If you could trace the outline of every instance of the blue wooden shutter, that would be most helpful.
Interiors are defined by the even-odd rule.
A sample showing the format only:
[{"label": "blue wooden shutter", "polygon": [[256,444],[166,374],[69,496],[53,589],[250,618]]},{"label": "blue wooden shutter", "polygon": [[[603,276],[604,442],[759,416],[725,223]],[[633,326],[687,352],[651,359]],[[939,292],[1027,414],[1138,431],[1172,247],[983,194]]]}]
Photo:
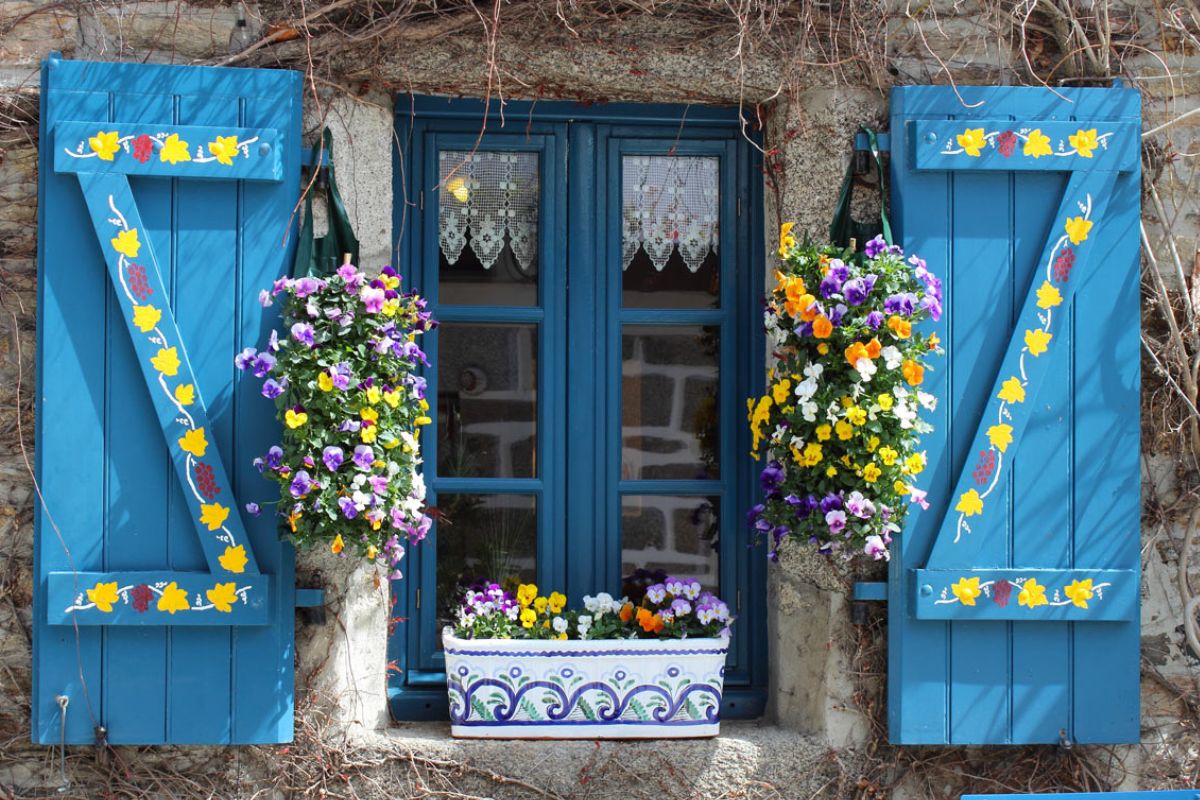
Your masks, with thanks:
[{"label": "blue wooden shutter", "polygon": [[894,743],[959,744],[1139,741],[1139,204],[1140,102],[1132,90],[959,87],[961,99],[951,87],[906,87],[893,90],[891,114],[893,206],[904,248],[921,255],[945,282],[945,315],[933,325],[949,352],[923,387],[938,398],[934,433],[925,437],[930,465],[917,484],[929,491],[930,509],[912,516],[891,566],[889,597],[889,729]]},{"label": "blue wooden shutter", "polygon": [[272,495],[249,461],[271,445],[277,427],[272,403],[235,379],[234,354],[264,341],[274,315],[257,305],[258,291],[286,272],[290,254],[285,240],[299,185],[300,83],[298,73],[62,61],[56,55],[43,64],[39,171],[38,476],[45,503],[36,519],[33,738],[42,743],[94,741],[100,726],[111,743],[265,743],[292,738],[294,565],[291,547],[280,542],[271,508],[258,519],[242,513],[242,504]]}]

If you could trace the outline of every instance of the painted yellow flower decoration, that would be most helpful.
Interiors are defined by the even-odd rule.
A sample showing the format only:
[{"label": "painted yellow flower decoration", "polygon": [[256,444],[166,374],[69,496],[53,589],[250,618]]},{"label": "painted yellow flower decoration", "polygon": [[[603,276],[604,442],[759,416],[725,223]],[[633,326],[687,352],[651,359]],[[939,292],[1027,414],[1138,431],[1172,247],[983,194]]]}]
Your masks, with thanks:
[{"label": "painted yellow flower decoration", "polygon": [[1006,380],[1002,383],[1002,387],[997,396],[1000,399],[1010,403],[1022,403],[1025,399],[1025,390],[1018,378],[1014,376]]},{"label": "painted yellow flower decoration", "polygon": [[88,142],[90,149],[97,155],[100,160],[107,161],[113,161],[115,153],[119,150],[118,131],[105,132],[101,131],[94,137],[89,137]]},{"label": "painted yellow flower decoration", "polygon": [[1003,453],[1012,441],[1012,426],[1007,424],[997,424],[988,428],[987,434],[990,444],[998,450]]},{"label": "painted yellow flower decoration", "polygon": [[1074,580],[1064,588],[1064,593],[1072,602],[1076,606],[1084,609],[1088,608],[1088,601],[1094,597],[1093,580],[1089,578],[1082,581],[1078,580]]},{"label": "painted yellow flower decoration", "polygon": [[1038,606],[1043,605],[1048,603],[1045,592],[1047,587],[1039,584],[1034,578],[1029,578],[1021,585],[1021,589],[1018,595],[1018,604],[1032,609]]},{"label": "painted yellow flower decoration", "polygon": [[232,159],[238,155],[238,141],[236,136],[217,136],[214,141],[208,143],[207,147],[209,152],[216,157],[217,161],[222,164],[231,166],[233,162]]},{"label": "painted yellow flower decoration", "polygon": [[225,521],[228,517],[230,512],[229,508],[218,503],[211,503],[209,504],[201,504],[201,511],[200,522],[205,525],[209,531],[215,531],[221,528]]},{"label": "painted yellow flower decoration", "polygon": [[127,230],[119,231],[116,237],[112,238],[110,242],[115,251],[129,258],[137,258],[141,244],[139,240],[137,228],[132,228]]},{"label": "painted yellow flower decoration", "polygon": [[213,604],[217,611],[227,613],[232,613],[232,605],[238,602],[238,596],[236,592],[236,583],[232,582],[214,584],[212,589],[206,590],[206,596],[209,602]]},{"label": "painted yellow flower decoration", "polygon": [[1047,156],[1052,154],[1049,137],[1042,133],[1040,129],[1034,129],[1028,134],[1022,151],[1025,156],[1028,156],[1036,159],[1042,156]]},{"label": "painted yellow flower decoration", "polygon": [[186,591],[178,587],[176,582],[171,581],[163,590],[156,605],[158,610],[169,613],[173,615],[176,611],[188,610],[190,607]]},{"label": "painted yellow flower decoration", "polygon": [[118,582],[98,582],[93,588],[86,590],[87,599],[91,602],[95,604],[96,608],[105,613],[111,613],[113,609],[113,604],[117,602],[119,598],[118,591]]},{"label": "painted yellow flower decoration", "polygon": [[1047,309],[1060,305],[1062,301],[1061,292],[1048,281],[1044,281],[1041,287],[1036,292],[1038,308]]},{"label": "painted yellow flower decoration", "polygon": [[180,139],[178,134],[171,134],[166,138],[159,153],[160,157],[160,161],[174,165],[182,161],[191,161],[188,142]]},{"label": "painted yellow flower decoration", "polygon": [[204,456],[208,445],[203,427],[199,427],[188,431],[183,436],[178,439],[178,443],[181,449],[199,459]]},{"label": "painted yellow flower decoration", "polygon": [[306,412],[297,412],[293,409],[288,409],[285,413],[285,424],[291,429],[295,429],[301,427],[307,422],[308,416]]},{"label": "painted yellow flower decoration", "polygon": [[982,513],[983,507],[983,501],[976,490],[972,488],[962,494],[956,504],[955,509],[967,517],[973,516]]},{"label": "painted yellow flower decoration", "polygon": [[981,149],[987,144],[983,128],[967,128],[963,133],[956,136],[956,140],[958,144],[969,156],[978,157],[981,155]]},{"label": "painted yellow flower decoration", "polygon": [[1024,342],[1030,354],[1036,357],[1047,351],[1048,345],[1052,338],[1052,334],[1044,330],[1038,329],[1025,330],[1024,337]]},{"label": "painted yellow flower decoration", "polygon": [[136,327],[143,333],[147,333],[154,329],[161,319],[163,313],[153,305],[134,305],[133,322]]},{"label": "painted yellow flower decoration", "polygon": [[1099,146],[1097,135],[1097,130],[1094,128],[1089,130],[1078,130],[1077,133],[1069,136],[1068,141],[1072,148],[1076,151],[1079,156],[1086,158],[1093,158],[1092,151]]},{"label": "painted yellow flower decoration", "polygon": [[227,546],[223,554],[217,558],[221,567],[226,570],[233,573],[243,573],[248,560],[244,545]]},{"label": "painted yellow flower decoration", "polygon": [[976,576],[969,578],[960,578],[958,582],[951,585],[951,591],[963,606],[975,606],[977,598],[982,594],[982,590],[980,586],[980,578]]},{"label": "painted yellow flower decoration", "polygon": [[181,406],[185,406],[192,405],[195,401],[195,390],[193,384],[179,384],[174,391],[174,396]]},{"label": "painted yellow flower decoration", "polygon": [[1087,239],[1090,231],[1093,225],[1092,221],[1081,217],[1072,217],[1067,220],[1064,226],[1066,232],[1072,244],[1078,245]]},{"label": "painted yellow flower decoration", "polygon": [[154,368],[166,376],[176,376],[180,363],[176,347],[169,348],[160,348],[155,356],[151,358],[151,363]]}]

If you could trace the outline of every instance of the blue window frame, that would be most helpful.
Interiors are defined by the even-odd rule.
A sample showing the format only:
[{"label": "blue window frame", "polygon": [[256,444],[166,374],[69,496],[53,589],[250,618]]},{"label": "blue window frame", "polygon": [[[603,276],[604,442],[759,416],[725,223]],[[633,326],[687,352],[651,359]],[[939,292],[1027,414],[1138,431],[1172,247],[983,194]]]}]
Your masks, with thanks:
[{"label": "blue window frame", "polygon": [[[392,714],[397,719],[441,718],[447,713],[439,619],[438,579],[453,568],[484,570],[456,558],[503,530],[506,566],[545,587],[563,587],[573,603],[600,590],[619,594],[623,576],[646,551],[675,557],[685,575],[689,558],[712,573],[710,584],[738,609],[729,659],[723,713],[730,717],[759,717],[765,704],[765,561],[743,521],[755,487],[743,399],[761,390],[764,345],[758,320],[764,273],[759,150],[745,138],[737,109],[633,104],[507,103],[502,120],[494,102],[406,96],[397,102],[396,259],[407,282],[421,290],[442,327],[427,338],[429,394],[437,416],[422,438],[429,503],[451,513],[408,558],[405,578],[394,583],[389,681]],[[623,189],[634,170],[665,160],[702,170],[712,188],[719,245],[684,265],[679,247],[670,262],[632,272],[621,242],[631,215]],[[499,213],[536,214],[536,233],[518,249],[515,235],[471,234],[468,248],[455,238],[449,250],[489,249],[463,285],[464,267],[448,266],[444,209],[475,190],[485,169],[503,187],[537,187],[514,213],[505,194]],[[677,424],[697,430],[703,414],[703,461],[683,470],[658,467],[643,419],[667,413],[648,353],[687,353],[678,381],[712,381],[701,390],[676,389],[671,409]],[[680,527],[694,547],[690,553],[667,552],[664,533],[626,560],[622,549],[643,517]],[[462,433],[488,427],[457,422],[474,413],[505,427],[506,449]],[[631,291],[684,280],[700,292]],[[501,360],[507,373],[490,393],[484,390]],[[472,528],[472,520],[488,519],[487,533]]]}]

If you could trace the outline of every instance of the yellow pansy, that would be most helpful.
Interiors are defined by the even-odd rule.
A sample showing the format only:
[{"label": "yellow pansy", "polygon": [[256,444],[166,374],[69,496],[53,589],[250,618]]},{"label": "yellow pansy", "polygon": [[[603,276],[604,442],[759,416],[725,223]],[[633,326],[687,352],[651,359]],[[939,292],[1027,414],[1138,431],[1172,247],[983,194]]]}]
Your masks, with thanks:
[{"label": "yellow pansy", "polygon": [[788,250],[796,245],[796,238],[790,233],[796,224],[793,222],[782,223],[780,230],[780,241],[778,251],[780,258],[786,257]]},{"label": "yellow pansy", "polygon": [[1022,584],[1018,597],[1018,604],[1032,609],[1041,605],[1047,604],[1048,600],[1045,593],[1046,587],[1040,584],[1033,578],[1029,578]]},{"label": "yellow pansy", "polygon": [[108,613],[112,612],[114,603],[118,601],[119,597],[118,592],[118,582],[99,582],[92,588],[86,590],[87,599],[97,607],[100,611]]},{"label": "yellow pansy", "polygon": [[548,599],[548,606],[552,614],[557,614],[561,612],[566,602],[566,598],[563,594],[556,592],[552,592]]},{"label": "yellow pansy", "polygon": [[1086,158],[1092,158],[1092,151],[1099,146],[1097,134],[1097,130],[1095,128],[1086,130],[1079,129],[1075,134],[1068,136],[1068,141],[1072,148],[1077,152],[1079,156]]},{"label": "yellow pansy", "polygon": [[977,576],[969,578],[960,578],[958,582],[951,585],[951,591],[961,604],[967,606],[974,606],[978,597],[982,594],[982,590],[980,586],[980,578]]},{"label": "yellow pansy", "polygon": [[414,424],[420,426],[427,425],[431,424],[432,420],[429,416],[423,416],[425,415],[417,417],[414,421]]},{"label": "yellow pansy", "polygon": [[175,387],[174,394],[175,399],[183,406],[191,405],[195,400],[195,389],[193,384],[180,384]]},{"label": "yellow pansy", "polygon": [[[378,404],[381,398],[381,390],[372,384],[365,392],[368,403],[372,405]],[[373,419],[377,419],[378,415],[376,411]],[[365,414],[363,418],[367,418]]]},{"label": "yellow pansy", "polygon": [[1087,239],[1090,231],[1093,225],[1093,222],[1081,216],[1068,218],[1064,225],[1064,229],[1072,244],[1078,245]]},{"label": "yellow pansy", "polygon": [[867,415],[866,410],[859,406],[855,405],[847,409],[846,418],[853,424],[857,426],[861,426],[865,424],[867,419]]},{"label": "yellow pansy", "polygon": [[177,351],[175,347],[160,348],[155,356],[150,359],[153,367],[166,376],[175,376],[181,363],[178,357]]},{"label": "yellow pansy", "polygon": [[520,613],[520,620],[522,627],[528,629],[532,628],[536,620],[537,614],[533,609],[526,607]]},{"label": "yellow pansy", "polygon": [[906,484],[901,480],[897,479],[893,484],[894,491],[898,494],[904,494],[908,492],[908,488]]},{"label": "yellow pansy", "polygon": [[1006,452],[1007,448],[1012,441],[1012,426],[1007,424],[997,424],[988,428],[987,432],[987,436],[991,445],[1001,452]]},{"label": "yellow pansy", "polygon": [[818,344],[817,350],[820,355],[827,355],[829,351],[829,345],[823,342]]},{"label": "yellow pansy", "polygon": [[1030,329],[1025,331],[1024,338],[1025,344],[1029,352],[1033,356],[1038,356],[1047,350],[1048,345],[1053,335],[1042,329]]},{"label": "yellow pansy", "polygon": [[170,134],[165,140],[159,153],[160,161],[174,165],[182,161],[191,161],[188,142],[179,138],[178,134]]},{"label": "yellow pansy", "polygon": [[390,317],[395,315],[399,309],[400,305],[400,301],[397,297],[390,299],[386,299],[384,302],[381,310],[384,315]]},{"label": "yellow pansy", "polygon": [[418,402],[418,408],[421,412],[425,412],[429,410],[429,405],[428,401],[424,398],[420,398]]},{"label": "yellow pansy", "polygon": [[209,152],[214,155],[219,163],[226,165],[232,165],[232,158],[236,157],[238,152],[238,141],[236,136],[217,136],[213,141],[208,143],[207,147]]},{"label": "yellow pansy", "polygon": [[213,604],[217,611],[227,613],[232,613],[232,605],[238,602],[238,596],[236,592],[236,583],[232,582],[214,584],[212,589],[206,590],[206,596],[209,602]]},{"label": "yellow pansy", "polygon": [[90,149],[97,155],[100,160],[107,161],[113,161],[115,153],[119,150],[118,131],[112,131],[106,132],[100,131],[93,137],[89,137],[88,142]]},{"label": "yellow pansy", "polygon": [[214,502],[209,504],[201,504],[201,511],[200,522],[205,525],[209,531],[215,531],[221,528],[230,513],[230,508]]},{"label": "yellow pansy", "polygon": [[157,602],[156,607],[159,611],[167,612],[173,615],[177,611],[187,610],[190,608],[186,591],[178,587],[176,582],[172,581],[162,591],[162,593]]},{"label": "yellow pansy", "polygon": [[916,475],[921,473],[925,467],[925,459],[923,453],[913,453],[905,459],[904,466],[904,470],[909,474]]},{"label": "yellow pansy", "polygon": [[1084,609],[1088,608],[1088,601],[1094,597],[1093,580],[1089,578],[1082,581],[1078,580],[1074,580],[1064,588],[1064,594],[1072,601],[1073,605]]},{"label": "yellow pansy", "polygon": [[369,545],[366,552],[366,559],[373,561],[377,557],[378,553],[378,548],[374,545]]},{"label": "yellow pansy", "polygon": [[154,306],[149,304],[145,305],[134,305],[133,310],[133,323],[141,332],[146,333],[154,329],[161,319],[163,313]]},{"label": "yellow pansy", "polygon": [[548,605],[548,598],[542,596],[534,598],[533,606],[537,613],[541,614],[545,612]]},{"label": "yellow pansy", "polygon": [[987,144],[983,128],[967,128],[963,133],[956,136],[956,140],[959,146],[970,156],[978,158],[981,154],[980,150]]},{"label": "yellow pansy", "polygon": [[851,458],[849,454],[844,454],[840,460],[844,466],[849,467],[852,465]]},{"label": "yellow pansy", "polygon": [[129,258],[137,258],[141,244],[139,240],[137,227],[131,229],[119,231],[116,237],[110,238],[110,243],[115,251]]},{"label": "yellow pansy", "polygon": [[331,543],[330,547],[332,554],[340,554],[344,549],[345,544],[342,537],[339,533]]},{"label": "yellow pansy", "polygon": [[763,395],[756,404],[752,398],[747,400],[748,412],[752,435],[752,452],[757,450],[763,437],[761,425],[769,419],[772,399],[769,395]]},{"label": "yellow pansy", "polygon": [[961,495],[955,507],[956,510],[968,517],[982,513],[983,507],[983,501],[976,490],[972,488]]},{"label": "yellow pansy", "polygon": [[826,471],[826,475],[831,478],[836,476],[838,474],[835,466],[829,466]]},{"label": "yellow pansy", "polygon": [[1058,289],[1052,285],[1049,281],[1044,281],[1036,292],[1038,308],[1047,309],[1060,305],[1062,301],[1062,296]]},{"label": "yellow pansy", "polygon": [[382,395],[384,401],[393,409],[397,408],[402,396],[401,390],[395,389],[394,390],[384,391]]},{"label": "yellow pansy", "polygon": [[1034,129],[1027,135],[1023,150],[1024,155],[1035,158],[1052,154],[1049,137],[1044,134],[1038,129]]},{"label": "yellow pansy", "polygon": [[519,584],[517,591],[516,596],[519,603],[522,607],[526,607],[530,605],[537,596],[538,588],[535,584]]},{"label": "yellow pansy", "polygon": [[772,395],[775,403],[779,405],[783,405],[790,395],[791,381],[785,378],[776,383],[772,388]]},{"label": "yellow pansy", "polygon": [[802,458],[800,463],[804,466],[808,467],[815,466],[821,462],[823,458],[823,449],[821,445],[816,443],[810,442],[805,446]]},{"label": "yellow pansy", "polygon": [[816,435],[819,441],[828,441],[832,435],[832,427],[828,424],[823,424],[818,426],[815,430]]},{"label": "yellow pansy", "polygon": [[872,435],[868,440],[866,444],[866,448],[868,452],[874,453],[877,448],[879,447],[880,441],[879,437]]},{"label": "yellow pansy", "polygon": [[295,429],[304,425],[308,421],[308,416],[306,412],[297,412],[293,409],[288,409],[285,413],[285,424],[291,429]]},{"label": "yellow pansy", "polygon": [[845,441],[853,437],[853,426],[848,422],[844,420],[839,420],[835,426],[835,431],[839,439]]},{"label": "yellow pansy", "polygon": [[233,573],[243,573],[248,560],[245,549],[243,545],[226,546],[223,554],[217,558],[221,567],[226,570]]},{"label": "yellow pansy", "polygon": [[378,425],[363,425],[360,429],[360,437],[361,441],[367,444],[371,444],[376,441],[378,433]]},{"label": "yellow pansy", "polygon": [[890,466],[894,464],[899,455],[898,451],[888,446],[885,446],[879,449],[879,457],[885,466]]},{"label": "yellow pansy", "polygon": [[324,392],[331,392],[334,386],[332,378],[327,372],[323,371],[318,374],[317,380],[318,388]]},{"label": "yellow pansy", "polygon": [[890,394],[880,394],[877,398],[877,402],[882,410],[887,411],[891,410],[894,404],[894,397]]},{"label": "yellow pansy", "polygon": [[1019,379],[1014,376],[1005,380],[997,396],[1000,399],[1010,403],[1022,403],[1025,399],[1025,390]]},{"label": "yellow pansy", "polygon": [[875,483],[882,473],[879,467],[873,462],[866,465],[863,469],[863,478],[867,483]]},{"label": "yellow pansy", "polygon": [[208,445],[203,427],[199,427],[188,431],[178,439],[178,443],[181,449],[199,459],[204,456]]},{"label": "yellow pansy", "polygon": [[395,290],[399,287],[400,281],[399,276],[391,275],[385,272],[381,272],[377,277],[384,285],[386,289]]}]

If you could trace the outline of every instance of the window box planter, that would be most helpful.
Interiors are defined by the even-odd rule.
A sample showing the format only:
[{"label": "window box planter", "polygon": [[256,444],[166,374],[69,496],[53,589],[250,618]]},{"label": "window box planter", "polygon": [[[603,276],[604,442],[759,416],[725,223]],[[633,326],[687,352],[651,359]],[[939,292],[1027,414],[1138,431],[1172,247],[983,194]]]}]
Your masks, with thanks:
[{"label": "window box planter", "polygon": [[472,738],[566,738],[600,739],[713,737],[719,733],[719,718],[728,638],[596,640],[592,641],[564,640],[459,639],[448,627],[443,633],[452,736]]}]

